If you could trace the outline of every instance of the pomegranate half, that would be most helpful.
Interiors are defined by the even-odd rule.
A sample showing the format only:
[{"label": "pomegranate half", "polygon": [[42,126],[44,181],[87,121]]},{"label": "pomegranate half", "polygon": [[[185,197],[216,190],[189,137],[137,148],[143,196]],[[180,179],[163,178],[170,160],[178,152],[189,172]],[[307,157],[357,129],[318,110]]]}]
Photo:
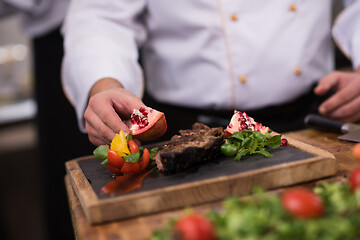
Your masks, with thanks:
[{"label": "pomegranate half", "polygon": [[226,130],[226,134],[229,135],[234,134],[232,133],[247,130],[257,131],[263,134],[267,133],[269,131],[269,127],[264,127],[261,123],[257,123],[252,117],[248,116],[245,112],[241,112],[236,110],[234,110],[234,114],[231,119],[230,123],[227,127]]},{"label": "pomegranate half", "polygon": [[141,141],[145,141],[154,140],[162,136],[166,132],[167,128],[167,124],[164,113],[156,110],[149,107],[142,107],[139,109],[134,109],[131,115],[131,120],[129,124],[129,128],[131,133],[133,137]]}]

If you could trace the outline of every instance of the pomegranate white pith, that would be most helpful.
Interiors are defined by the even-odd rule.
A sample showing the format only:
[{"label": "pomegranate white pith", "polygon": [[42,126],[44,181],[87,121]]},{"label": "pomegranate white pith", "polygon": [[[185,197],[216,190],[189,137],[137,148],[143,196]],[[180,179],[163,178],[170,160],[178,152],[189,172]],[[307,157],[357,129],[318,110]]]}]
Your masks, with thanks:
[{"label": "pomegranate white pith", "polygon": [[167,125],[164,113],[158,111],[149,107],[142,107],[139,109],[134,109],[131,115],[131,123],[129,127],[132,135],[137,139],[141,141],[145,141],[152,140],[156,139],[160,137],[165,133],[167,129]]},{"label": "pomegranate white pith", "polygon": [[234,114],[231,119],[230,124],[227,126],[226,131],[227,133],[232,134],[236,132],[247,130],[257,131],[263,134],[267,133],[269,130],[269,128],[264,126],[261,124],[256,122],[252,117],[248,116],[245,112],[241,112],[236,110],[234,110]]}]

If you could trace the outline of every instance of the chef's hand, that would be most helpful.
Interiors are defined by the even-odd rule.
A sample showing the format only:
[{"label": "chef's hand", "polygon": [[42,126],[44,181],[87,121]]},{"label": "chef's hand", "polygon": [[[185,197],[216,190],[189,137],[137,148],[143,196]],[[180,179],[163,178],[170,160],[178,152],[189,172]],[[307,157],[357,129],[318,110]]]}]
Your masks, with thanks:
[{"label": "chef's hand", "polygon": [[322,78],[317,86],[314,90],[315,94],[320,95],[325,95],[328,91],[333,90],[336,92],[319,106],[319,112],[323,115],[327,117],[339,120],[345,122],[356,122],[360,121],[360,66],[357,72],[344,72],[336,71],[329,74]]},{"label": "chef's hand", "polygon": [[95,83],[91,90],[88,105],[84,113],[85,123],[85,127],[87,131],[90,142],[97,146],[100,145],[109,144],[115,135],[117,133],[122,130],[129,134],[129,129],[125,123],[129,119],[134,108],[138,109],[145,104],[141,100],[141,99],[124,89],[120,83],[114,79],[108,78],[104,78]]}]

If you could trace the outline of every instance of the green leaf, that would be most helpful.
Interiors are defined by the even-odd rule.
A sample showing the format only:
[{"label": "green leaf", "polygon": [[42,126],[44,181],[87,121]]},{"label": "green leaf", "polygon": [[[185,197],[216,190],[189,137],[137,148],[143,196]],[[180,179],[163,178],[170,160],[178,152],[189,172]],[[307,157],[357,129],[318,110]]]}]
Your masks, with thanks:
[{"label": "green leaf", "polygon": [[254,139],[255,139],[259,142],[261,142],[265,140],[266,138],[266,136],[265,135],[260,133],[261,132],[253,131],[253,133]]},{"label": "green leaf", "polygon": [[105,158],[101,163],[101,165],[108,165],[109,163],[107,158]]},{"label": "green leaf", "polygon": [[220,149],[223,154],[228,157],[231,157],[235,156],[238,150],[237,146],[233,144],[225,144],[221,145]]},{"label": "green leaf", "polygon": [[251,152],[256,151],[257,148],[258,150],[259,144],[258,142],[255,138],[254,140],[254,141],[250,149]]},{"label": "green leaf", "polygon": [[270,139],[271,138],[270,133],[270,131],[264,134],[264,135],[266,139]]},{"label": "green leaf", "polygon": [[132,140],[133,139],[132,134],[128,134],[126,137],[127,142],[128,140]]},{"label": "green leaf", "polygon": [[265,145],[270,148],[274,149],[280,147],[281,145],[281,135],[276,135],[272,137],[267,141],[266,141]]},{"label": "green leaf", "polygon": [[231,135],[231,138],[233,138],[243,141],[244,139],[244,134],[243,136],[244,131],[239,131],[241,132],[236,132]]},{"label": "green leaf", "polygon": [[252,146],[254,143],[254,139],[249,137],[247,137],[243,140],[242,145],[242,147],[247,148],[253,147]]},{"label": "green leaf", "polygon": [[248,149],[243,149],[239,152],[238,153],[235,157],[234,160],[236,161],[240,161],[242,157],[249,153],[251,151]]},{"label": "green leaf", "polygon": [[141,158],[143,154],[144,148],[143,146],[138,146],[140,151],[140,158]]},{"label": "green leaf", "polygon": [[126,162],[134,163],[138,162],[140,158],[140,153],[138,152],[133,153],[128,155],[123,156],[123,158],[125,161]]},{"label": "green leaf", "polygon": [[231,144],[234,144],[236,146],[238,150],[242,148],[242,141],[235,141]]},{"label": "green leaf", "polygon": [[151,149],[149,153],[150,158],[152,158],[163,148],[161,147],[155,147]]},{"label": "green leaf", "polygon": [[266,157],[272,157],[273,155],[264,149],[260,149],[260,150],[253,152],[255,153],[264,155]]},{"label": "green leaf", "polygon": [[93,151],[93,155],[97,158],[102,160],[107,158],[107,154],[109,150],[109,148],[105,145],[101,145],[99,146]]}]

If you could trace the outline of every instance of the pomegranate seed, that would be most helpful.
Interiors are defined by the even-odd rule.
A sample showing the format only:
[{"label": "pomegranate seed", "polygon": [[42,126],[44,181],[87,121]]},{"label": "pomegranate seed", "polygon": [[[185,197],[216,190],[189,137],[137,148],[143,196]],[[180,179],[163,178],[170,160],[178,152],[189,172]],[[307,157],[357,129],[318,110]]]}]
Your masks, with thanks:
[{"label": "pomegranate seed", "polygon": [[143,119],[141,123],[145,125],[146,127],[148,124],[148,120],[147,119]]},{"label": "pomegranate seed", "polygon": [[[138,125],[136,126],[140,129],[145,127],[149,124],[147,115],[148,117],[149,111],[148,113],[145,107],[142,107],[138,109],[140,110],[135,109],[131,115],[131,121],[133,125]],[[151,113],[151,110],[150,111]]]},{"label": "pomegranate seed", "polygon": [[145,108],[144,107],[140,107],[139,111],[142,113],[146,112]]},{"label": "pomegranate seed", "polygon": [[231,124],[229,124],[228,127],[231,128],[234,126]]},{"label": "pomegranate seed", "polygon": [[135,124],[139,122],[140,121],[139,116],[135,115],[133,117],[132,115],[131,121],[134,125]]},{"label": "pomegranate seed", "polygon": [[281,141],[281,146],[287,146],[288,144],[288,140],[286,138],[282,138]]}]

